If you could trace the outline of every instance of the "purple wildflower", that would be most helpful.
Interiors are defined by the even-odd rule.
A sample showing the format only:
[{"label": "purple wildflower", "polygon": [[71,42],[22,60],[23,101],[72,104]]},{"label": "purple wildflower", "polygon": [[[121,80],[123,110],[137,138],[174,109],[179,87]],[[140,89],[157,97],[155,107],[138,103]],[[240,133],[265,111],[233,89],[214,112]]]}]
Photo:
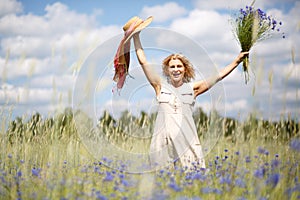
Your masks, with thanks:
[{"label": "purple wildflower", "polygon": [[269,155],[269,151],[261,147],[258,147],[258,150],[257,150],[259,154],[262,154]]},{"label": "purple wildflower", "polygon": [[250,156],[246,156],[245,161],[247,162],[245,163],[250,163],[251,161],[251,160]]},{"label": "purple wildflower", "polygon": [[296,184],[296,186],[288,188],[285,192],[288,196],[289,198],[290,199],[294,192],[295,192],[295,193],[300,191],[300,184]]},{"label": "purple wildflower", "polygon": [[290,143],[290,148],[296,151],[300,152],[300,139],[293,139]]},{"label": "purple wildflower", "polygon": [[205,176],[200,173],[195,173],[192,177],[193,180],[200,180],[202,182],[206,180],[206,176]]},{"label": "purple wildflower", "polygon": [[96,191],[96,198],[100,200],[107,200],[108,198],[103,195],[102,195],[100,191]]},{"label": "purple wildflower", "polygon": [[216,188],[212,191],[216,194],[222,194],[222,190],[221,190],[217,188]]},{"label": "purple wildflower", "polygon": [[203,187],[205,188],[202,188],[201,192],[202,190],[202,193],[206,194],[215,192],[214,191],[214,188],[207,187]]},{"label": "purple wildflower", "polygon": [[100,173],[100,167],[96,166],[94,168],[94,172],[96,173]]},{"label": "purple wildflower", "polygon": [[280,174],[276,173],[275,174],[271,174],[266,181],[267,186],[268,185],[272,185],[270,186],[275,187],[278,183],[280,179]]},{"label": "purple wildflower", "polygon": [[269,151],[266,150],[264,154],[268,156],[269,155]]},{"label": "purple wildflower", "polygon": [[22,173],[20,169],[17,173],[17,176],[20,177],[22,176]]},{"label": "purple wildflower", "polygon": [[36,177],[40,176],[40,173],[41,169],[32,168],[32,170],[31,171],[33,176],[38,176]]},{"label": "purple wildflower", "polygon": [[111,181],[115,178],[114,177],[111,172],[106,172],[106,177],[102,180],[105,181]]},{"label": "purple wildflower", "polygon": [[258,178],[263,178],[265,174],[265,168],[263,167],[258,168],[256,171],[255,169],[254,176]]},{"label": "purple wildflower", "polygon": [[126,187],[130,186],[130,184],[127,180],[123,179],[121,180],[121,184],[125,186]]},{"label": "purple wildflower", "polygon": [[237,178],[235,181],[235,186],[242,188],[245,188],[246,186],[245,182],[240,178]]},{"label": "purple wildflower", "polygon": [[220,179],[220,184],[226,184],[230,185],[231,183],[231,177],[228,175],[224,176],[221,176]]},{"label": "purple wildflower", "polygon": [[125,177],[125,175],[123,174],[119,174],[119,178],[122,179],[126,178]]},{"label": "purple wildflower", "polygon": [[258,153],[263,154],[265,153],[265,149],[261,147],[258,147],[258,151],[257,149]]},{"label": "purple wildflower", "polygon": [[271,161],[271,165],[272,169],[273,169],[279,166],[280,165],[280,161],[278,159],[274,159]]},{"label": "purple wildflower", "polygon": [[222,190],[215,188],[207,187],[205,187],[201,189],[202,193],[206,194],[213,193],[218,194],[222,194]]},{"label": "purple wildflower", "polygon": [[182,190],[183,189],[179,187],[176,183],[172,181],[171,184],[170,182],[168,186],[175,191],[178,192]]}]

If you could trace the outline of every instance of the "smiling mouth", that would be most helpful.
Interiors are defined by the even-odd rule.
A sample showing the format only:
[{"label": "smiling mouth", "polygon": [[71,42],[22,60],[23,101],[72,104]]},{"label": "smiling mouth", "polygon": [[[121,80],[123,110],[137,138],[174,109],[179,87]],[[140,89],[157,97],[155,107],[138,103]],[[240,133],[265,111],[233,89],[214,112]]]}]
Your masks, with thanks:
[{"label": "smiling mouth", "polygon": [[173,73],[172,75],[175,77],[177,77],[181,75],[181,73]]}]

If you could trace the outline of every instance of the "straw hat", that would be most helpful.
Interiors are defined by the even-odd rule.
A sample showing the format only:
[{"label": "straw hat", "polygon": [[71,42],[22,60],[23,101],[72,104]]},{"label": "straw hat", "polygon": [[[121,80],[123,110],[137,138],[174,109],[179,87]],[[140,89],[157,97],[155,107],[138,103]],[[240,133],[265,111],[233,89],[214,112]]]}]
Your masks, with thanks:
[{"label": "straw hat", "polygon": [[127,21],[125,25],[123,26],[123,30],[126,31],[128,30],[133,23],[135,23],[134,27],[134,31],[128,36],[125,42],[133,36],[131,35],[133,35],[138,32],[145,28],[152,22],[153,18],[152,16],[148,17],[146,20],[142,20],[142,19],[136,16],[133,17]]}]

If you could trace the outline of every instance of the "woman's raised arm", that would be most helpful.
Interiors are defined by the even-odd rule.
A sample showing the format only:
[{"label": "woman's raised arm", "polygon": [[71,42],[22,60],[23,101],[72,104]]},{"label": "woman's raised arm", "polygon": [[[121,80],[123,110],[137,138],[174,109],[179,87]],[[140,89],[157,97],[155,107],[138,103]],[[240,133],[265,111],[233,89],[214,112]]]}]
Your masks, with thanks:
[{"label": "woman's raised arm", "polygon": [[139,35],[140,32],[139,32],[135,34],[134,33],[133,37],[136,54],[139,62],[145,74],[147,79],[154,89],[157,96],[160,92],[161,86],[161,79],[160,77],[149,64],[147,61],[144,51],[142,47]]},{"label": "woman's raised arm", "polygon": [[202,81],[195,82],[194,87],[194,96],[195,98],[199,95],[207,91],[208,90],[219,81],[226,77],[228,75],[242,62],[243,58],[247,56],[250,53],[248,52],[241,52],[235,60],[224,68],[215,76],[213,76],[205,80],[200,80]]}]

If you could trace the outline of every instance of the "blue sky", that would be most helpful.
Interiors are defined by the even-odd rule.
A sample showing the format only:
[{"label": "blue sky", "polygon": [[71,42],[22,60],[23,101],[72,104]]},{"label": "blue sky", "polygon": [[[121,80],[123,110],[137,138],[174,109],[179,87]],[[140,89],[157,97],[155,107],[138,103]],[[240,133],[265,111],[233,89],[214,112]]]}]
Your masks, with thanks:
[{"label": "blue sky", "polygon": [[[153,64],[156,70],[160,73],[160,62],[167,53],[174,51],[179,51],[190,57],[199,72],[197,78],[205,78],[229,63],[238,55],[239,47],[232,34],[232,28],[229,21],[233,13],[252,2],[244,0],[214,0],[170,1],[152,0],[120,1],[66,0],[58,1],[52,0],[34,1],[1,0],[0,5],[0,85],[0,103],[2,115],[23,116],[38,112],[46,116],[51,115],[67,107],[74,106],[78,108],[76,104],[82,94],[81,87],[92,87],[92,100],[86,103],[88,111],[99,117],[105,108],[116,115],[126,109],[137,113],[142,110],[149,112],[155,110],[155,102],[153,90],[146,84],[133,52],[131,66],[135,79],[129,79],[119,95],[113,95],[111,91],[115,84],[111,80],[113,73],[113,67],[108,64],[113,57],[122,36],[122,25],[131,17],[137,15],[143,18],[153,15],[154,19],[150,26],[141,33],[141,38],[145,47],[148,58]],[[281,117],[291,116],[298,119],[300,112],[299,89],[300,84],[299,63],[300,30],[299,1],[288,0],[283,3],[279,0],[257,1],[255,5],[283,22],[282,30],[286,36],[284,40],[280,34],[259,43],[251,50],[250,58],[253,64],[250,83],[245,85],[241,66],[220,83],[211,91],[198,98],[196,104],[208,112],[214,107],[223,114],[240,119],[244,119],[252,112],[256,112],[258,117],[275,120]],[[91,69],[86,63],[102,64],[105,68],[96,68],[92,77],[88,75]],[[89,80],[95,80],[95,85],[88,86]],[[198,51],[200,55],[193,55]],[[105,58],[104,53],[109,54]]]}]

